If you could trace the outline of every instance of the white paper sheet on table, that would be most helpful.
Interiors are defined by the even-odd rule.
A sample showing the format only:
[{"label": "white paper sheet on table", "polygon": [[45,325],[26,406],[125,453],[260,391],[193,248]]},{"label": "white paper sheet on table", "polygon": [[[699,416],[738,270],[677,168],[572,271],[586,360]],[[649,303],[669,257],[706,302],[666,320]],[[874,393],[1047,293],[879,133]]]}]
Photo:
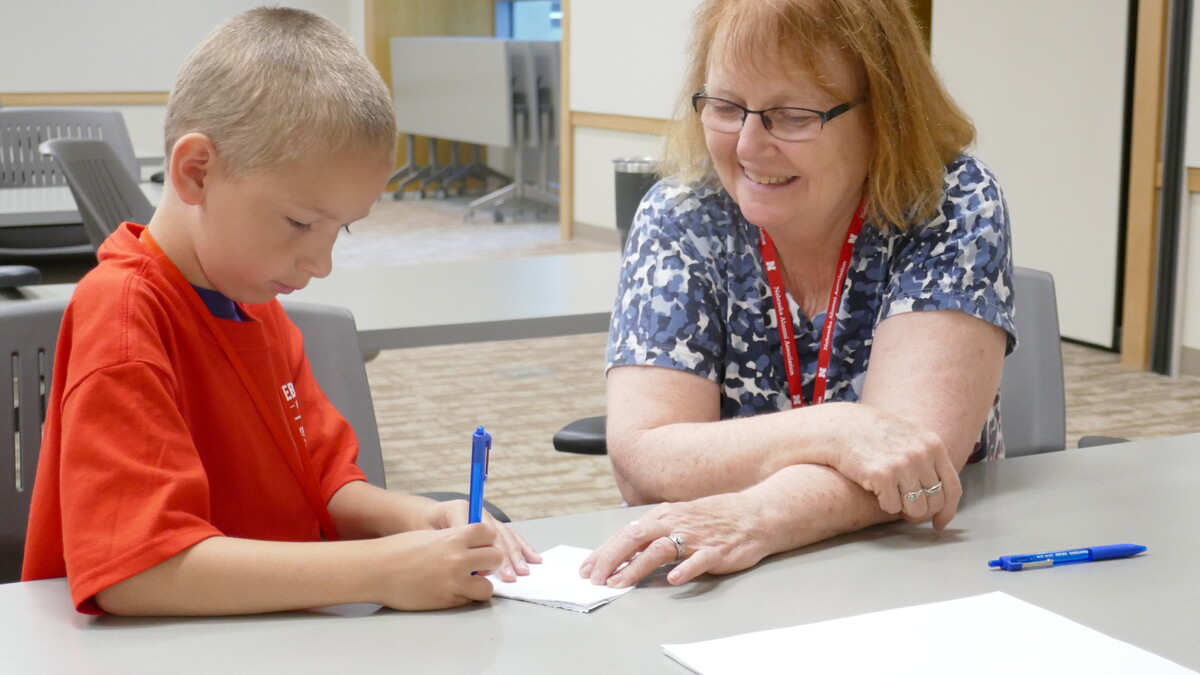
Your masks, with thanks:
[{"label": "white paper sheet on table", "polygon": [[896,609],[799,626],[752,633],[696,643],[662,645],[667,655],[699,674],[714,675],[766,672],[995,673],[1003,675],[1041,673],[1127,673],[1154,674],[1195,673],[1180,665],[1001,592],[996,592],[961,599]]},{"label": "white paper sheet on table", "polygon": [[516,582],[505,582],[495,575],[488,576],[494,587],[494,595],[514,599],[581,612],[588,612],[619,597],[633,588],[614,589],[606,586],[594,585],[588,580],[579,576],[579,567],[591,551],[587,549],[561,545],[542,553],[543,563],[530,565],[530,575],[519,576]]}]

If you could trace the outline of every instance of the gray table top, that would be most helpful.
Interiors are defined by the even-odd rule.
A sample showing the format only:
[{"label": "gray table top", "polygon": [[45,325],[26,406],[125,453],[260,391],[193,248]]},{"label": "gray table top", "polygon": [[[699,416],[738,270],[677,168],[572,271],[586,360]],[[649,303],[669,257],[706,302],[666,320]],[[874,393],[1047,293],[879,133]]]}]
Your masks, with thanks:
[{"label": "gray table top", "polygon": [[[503,599],[452,610],[408,614],[368,607],[344,608],[340,614],[301,612],[252,617],[201,619],[139,619],[81,616],[73,611],[62,579],[0,586],[0,644],[11,672],[131,673],[256,672],[278,668],[290,672],[553,673],[686,672],[662,653],[660,644],[698,641],[1001,590],[1194,669],[1200,669],[1200,571],[1200,530],[1193,521],[1200,508],[1200,434],[1012,459],[965,469],[963,507],[947,532],[936,533],[927,525],[890,523],[768,559],[752,570],[671,588],[659,573],[611,604],[586,615]],[[636,510],[616,510],[515,523],[538,548],[567,544],[591,548],[638,514]],[[1148,545],[1148,553],[1132,559],[1010,573],[987,568],[987,560],[1003,555],[1124,542]],[[897,672],[919,671],[919,658],[912,663],[897,662]]]},{"label": "gray table top", "polygon": [[[368,355],[384,349],[606,332],[609,324],[620,266],[620,256],[616,251],[461,262],[339,269],[327,279],[316,279],[306,288],[285,297],[290,300],[347,307],[355,316],[361,350]],[[0,290],[0,303],[49,298],[70,298],[75,284],[46,284]]]},{"label": "gray table top", "polygon": [[[78,224],[82,222],[74,199],[68,186],[0,188],[0,227],[10,227],[63,224]],[[152,204],[157,204],[160,200],[162,192],[162,185],[157,183],[141,183],[140,187]]]},{"label": "gray table top", "polygon": [[367,354],[381,349],[553,336],[607,331],[616,292],[621,256],[615,251],[443,263],[338,269],[327,279],[314,280],[307,287],[288,296],[290,300],[345,306],[354,314],[363,351]]}]

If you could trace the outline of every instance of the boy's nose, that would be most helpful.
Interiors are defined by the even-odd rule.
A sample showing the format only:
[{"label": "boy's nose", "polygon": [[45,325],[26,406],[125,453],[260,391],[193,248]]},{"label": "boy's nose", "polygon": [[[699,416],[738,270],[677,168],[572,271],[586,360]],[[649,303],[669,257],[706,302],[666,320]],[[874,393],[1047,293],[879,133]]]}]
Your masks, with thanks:
[{"label": "boy's nose", "polygon": [[332,270],[332,244],[327,246],[323,245],[309,251],[302,257],[297,266],[303,271],[315,278],[323,278],[328,276]]}]

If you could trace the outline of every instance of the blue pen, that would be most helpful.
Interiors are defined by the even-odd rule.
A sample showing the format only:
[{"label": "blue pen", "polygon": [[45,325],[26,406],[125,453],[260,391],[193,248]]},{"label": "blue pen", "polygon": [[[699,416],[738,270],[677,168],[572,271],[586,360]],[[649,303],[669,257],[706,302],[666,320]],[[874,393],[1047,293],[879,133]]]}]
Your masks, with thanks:
[{"label": "blue pen", "polygon": [[1005,571],[1019,571],[1023,569],[1089,562],[1110,559],[1125,558],[1139,554],[1147,550],[1146,546],[1130,544],[1116,544],[1077,549],[1020,555],[1004,556],[988,562],[989,567],[999,567]]},{"label": "blue pen", "polygon": [[482,425],[477,427],[472,437],[472,463],[469,502],[469,523],[476,523],[481,522],[482,517],[484,484],[487,478],[491,444],[492,439]]}]

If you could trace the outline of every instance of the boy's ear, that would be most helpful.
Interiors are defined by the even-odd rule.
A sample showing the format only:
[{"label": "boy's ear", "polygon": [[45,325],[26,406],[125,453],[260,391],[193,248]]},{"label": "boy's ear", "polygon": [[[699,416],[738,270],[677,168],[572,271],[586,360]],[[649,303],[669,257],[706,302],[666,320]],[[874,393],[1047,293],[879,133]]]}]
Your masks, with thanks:
[{"label": "boy's ear", "polygon": [[216,164],[216,154],[215,147],[210,138],[201,133],[189,133],[179,138],[174,145],[168,164],[167,176],[177,196],[186,204],[195,205],[201,203],[207,185],[213,174]]}]

